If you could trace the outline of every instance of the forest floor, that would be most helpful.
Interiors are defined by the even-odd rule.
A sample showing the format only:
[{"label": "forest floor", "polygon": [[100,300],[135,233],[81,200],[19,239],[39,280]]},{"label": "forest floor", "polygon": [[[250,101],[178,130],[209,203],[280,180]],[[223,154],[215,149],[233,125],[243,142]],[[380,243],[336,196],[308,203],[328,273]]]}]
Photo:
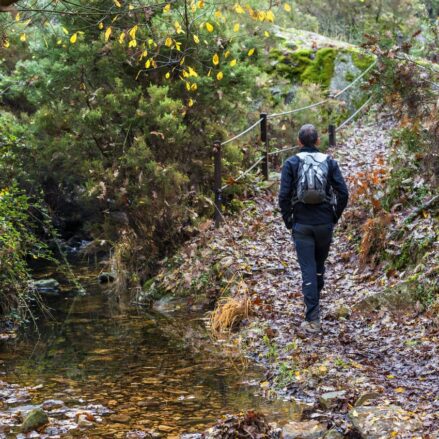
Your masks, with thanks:
[{"label": "forest floor", "polygon": [[[304,313],[300,273],[290,233],[285,228],[277,208],[277,184],[270,190],[262,191],[238,217],[226,218],[221,230],[206,230],[193,240],[179,253],[178,266],[174,270],[164,269],[157,278],[160,287],[167,289],[218,289],[218,282],[223,281],[221,293],[238,301],[249,298],[251,313],[229,337],[223,337],[224,344],[237,344],[246,354],[265,366],[266,380],[260,383],[261,392],[269,397],[275,394],[295,403],[294,421],[288,428],[292,438],[298,432],[331,430],[330,437],[355,437],[358,432],[366,438],[393,437],[439,437],[439,324],[436,313],[426,312],[419,302],[409,303],[402,301],[395,306],[375,306],[370,297],[385,297],[401,283],[406,274],[378,266],[360,264],[358,236],[354,233],[352,223],[363,216],[365,206],[360,197],[354,197],[337,227],[327,264],[326,283],[322,299],[322,334],[309,336],[299,329]],[[385,153],[388,148],[392,121],[386,117],[363,125],[359,124],[352,130],[348,141],[340,143],[333,153],[348,181],[351,193],[355,193],[360,177],[376,175],[375,171],[386,166]],[[424,231],[432,227],[431,219],[426,217],[415,221],[415,226]],[[402,211],[394,213],[393,224],[400,222],[411,212]]]}]

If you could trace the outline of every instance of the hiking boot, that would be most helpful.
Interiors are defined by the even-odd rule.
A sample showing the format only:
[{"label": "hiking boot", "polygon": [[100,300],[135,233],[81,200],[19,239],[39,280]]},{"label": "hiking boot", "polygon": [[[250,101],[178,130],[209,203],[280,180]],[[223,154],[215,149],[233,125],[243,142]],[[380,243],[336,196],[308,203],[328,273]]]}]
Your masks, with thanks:
[{"label": "hiking boot", "polygon": [[306,321],[305,319],[305,321],[301,323],[300,327],[306,331],[306,332],[313,333],[319,333],[321,330],[321,324],[319,320],[311,321]]}]

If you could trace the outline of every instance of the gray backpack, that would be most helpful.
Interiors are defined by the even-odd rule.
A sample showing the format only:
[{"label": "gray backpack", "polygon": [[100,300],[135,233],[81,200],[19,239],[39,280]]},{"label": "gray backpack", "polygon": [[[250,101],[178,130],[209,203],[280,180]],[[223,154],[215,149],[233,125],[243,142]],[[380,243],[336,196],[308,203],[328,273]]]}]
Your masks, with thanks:
[{"label": "gray backpack", "polygon": [[324,202],[329,202],[330,204],[333,196],[328,196],[328,190],[329,156],[319,152],[308,153],[310,152],[302,152],[297,154],[299,160],[299,164],[296,191],[294,203],[301,202],[305,204],[320,204]]}]

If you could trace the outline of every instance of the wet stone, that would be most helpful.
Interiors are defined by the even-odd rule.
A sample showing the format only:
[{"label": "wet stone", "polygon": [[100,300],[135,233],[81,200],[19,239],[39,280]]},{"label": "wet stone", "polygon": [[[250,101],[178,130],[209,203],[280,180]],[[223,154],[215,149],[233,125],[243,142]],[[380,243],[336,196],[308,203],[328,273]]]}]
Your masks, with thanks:
[{"label": "wet stone", "polygon": [[412,437],[410,433],[418,431],[422,429],[422,425],[416,417],[410,415],[408,412],[397,406],[390,405],[386,406],[355,407],[349,413],[349,417],[354,427],[363,438],[372,439],[377,439],[385,437],[391,437],[397,435],[397,437]]},{"label": "wet stone", "polygon": [[282,430],[282,435],[283,439],[316,439],[323,438],[327,430],[325,426],[317,421],[307,421],[305,422],[291,422],[285,425]]},{"label": "wet stone", "polygon": [[45,410],[53,410],[58,409],[64,407],[64,402],[61,400],[47,400],[42,403],[42,408]]},{"label": "wet stone", "polygon": [[25,433],[35,430],[49,423],[49,419],[46,413],[41,409],[34,409],[29,412],[25,418],[21,427],[21,431]]},{"label": "wet stone", "polygon": [[333,392],[329,392],[322,394],[319,398],[319,402],[323,409],[328,410],[333,407],[337,405],[340,401],[344,399],[346,394],[346,391],[335,391]]},{"label": "wet stone", "polygon": [[354,405],[355,407],[362,406],[366,404],[371,401],[378,399],[381,395],[380,393],[376,392],[364,392],[366,393],[362,393],[356,401]]}]

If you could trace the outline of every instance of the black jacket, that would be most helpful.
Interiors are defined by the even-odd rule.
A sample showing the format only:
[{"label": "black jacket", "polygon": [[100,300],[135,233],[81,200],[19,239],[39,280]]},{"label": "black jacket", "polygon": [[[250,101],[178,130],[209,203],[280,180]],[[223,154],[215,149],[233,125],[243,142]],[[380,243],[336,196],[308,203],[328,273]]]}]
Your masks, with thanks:
[{"label": "black jacket", "polygon": [[[341,216],[347,204],[349,195],[347,187],[338,165],[334,159],[330,158],[329,161],[328,182],[334,191],[336,196],[336,205],[334,206],[327,202],[316,205],[306,204],[299,202],[293,206],[292,200],[296,190],[299,161],[298,157],[292,156],[285,162],[282,170],[279,197],[279,205],[286,228],[291,229],[294,223],[313,225],[336,223]],[[319,152],[317,148],[313,147],[303,147],[299,152]]]}]

